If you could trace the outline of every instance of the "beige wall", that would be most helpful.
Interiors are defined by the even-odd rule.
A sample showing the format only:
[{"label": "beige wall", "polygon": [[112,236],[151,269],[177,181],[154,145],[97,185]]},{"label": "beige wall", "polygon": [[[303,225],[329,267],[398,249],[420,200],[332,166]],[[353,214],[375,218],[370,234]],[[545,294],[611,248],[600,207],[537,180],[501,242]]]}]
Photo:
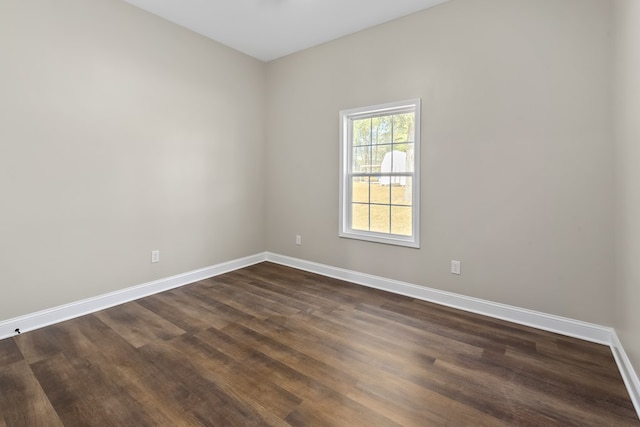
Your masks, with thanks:
[{"label": "beige wall", "polygon": [[615,61],[614,112],[615,119],[617,206],[616,248],[618,289],[616,310],[617,320],[615,327],[624,347],[634,366],[636,372],[640,372],[640,311],[638,307],[640,300],[640,2],[636,0],[616,0],[614,18]]},{"label": "beige wall", "polygon": [[[0,320],[264,251],[263,173],[265,64],[139,10],[119,0],[32,0],[0,2],[0,290]],[[161,249],[161,263],[150,264],[150,250]]]},{"label": "beige wall", "polygon": [[[268,63],[267,154],[268,163],[267,248],[273,252],[609,326],[614,320],[613,159],[611,141],[610,2],[599,0],[453,0],[438,7]],[[404,99],[422,97],[422,247],[418,250],[338,238],[338,110]],[[451,259],[462,260],[462,276],[454,276],[448,272]],[[303,235],[303,246],[295,246],[295,234]]]},{"label": "beige wall", "polygon": [[[116,0],[31,0],[0,3],[0,236],[0,267],[4,297],[0,299],[1,320],[266,250],[468,295],[607,325],[614,323],[613,157],[611,147],[610,1],[600,0],[459,0],[278,60],[266,65]],[[414,97],[423,99],[422,212],[422,249],[416,250],[338,238],[338,110]],[[629,336],[638,323],[630,306],[617,321],[636,355],[638,346]],[[631,262],[619,266],[623,295],[634,296]],[[617,179],[621,203],[631,199],[630,178]],[[448,274],[450,259],[462,260],[463,276]],[[149,263],[151,249],[161,249],[161,263]],[[631,238],[619,241],[619,247],[639,244]],[[303,235],[304,246],[295,246],[295,234]],[[636,147],[621,142],[622,149],[630,152]]]}]

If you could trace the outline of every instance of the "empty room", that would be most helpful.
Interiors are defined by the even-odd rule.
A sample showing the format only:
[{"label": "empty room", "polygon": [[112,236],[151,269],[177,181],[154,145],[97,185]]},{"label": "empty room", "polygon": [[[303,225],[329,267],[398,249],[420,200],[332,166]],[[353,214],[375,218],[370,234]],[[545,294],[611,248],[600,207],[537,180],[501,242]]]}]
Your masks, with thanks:
[{"label": "empty room", "polygon": [[0,0],[0,426],[640,426],[640,0]]}]

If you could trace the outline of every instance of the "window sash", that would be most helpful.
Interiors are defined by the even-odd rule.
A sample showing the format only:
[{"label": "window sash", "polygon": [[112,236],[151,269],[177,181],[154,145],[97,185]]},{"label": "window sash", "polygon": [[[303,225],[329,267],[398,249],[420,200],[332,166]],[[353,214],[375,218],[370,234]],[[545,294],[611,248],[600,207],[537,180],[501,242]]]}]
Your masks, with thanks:
[{"label": "window sash", "polygon": [[386,176],[394,177],[398,176],[399,177],[412,177],[414,176],[414,172],[398,172],[380,173],[376,172],[368,173],[364,173],[360,172],[358,173],[350,173],[349,176],[354,177],[388,177]]},{"label": "window sash", "polygon": [[[420,232],[419,223],[420,216],[419,205],[420,132],[421,110],[420,98],[406,101],[356,109],[340,111],[341,143],[340,224],[339,236],[345,237],[418,248]],[[382,144],[374,144],[354,145],[354,121],[384,116],[393,116],[408,113],[414,114],[414,136],[412,141],[393,142]],[[356,147],[364,147],[387,146],[393,151],[393,145],[413,144],[413,171],[397,172],[370,172],[354,171],[353,155]],[[391,200],[387,203],[363,203],[354,201],[352,183],[354,178],[381,178],[388,177],[392,179],[398,177],[411,178],[411,202],[407,205],[395,205]],[[354,228],[353,208],[355,205],[378,206],[388,207],[391,211],[397,206],[411,208],[411,236],[392,233],[393,227],[389,226],[389,232],[379,232]],[[371,228],[371,211],[369,211],[369,228]]]}]

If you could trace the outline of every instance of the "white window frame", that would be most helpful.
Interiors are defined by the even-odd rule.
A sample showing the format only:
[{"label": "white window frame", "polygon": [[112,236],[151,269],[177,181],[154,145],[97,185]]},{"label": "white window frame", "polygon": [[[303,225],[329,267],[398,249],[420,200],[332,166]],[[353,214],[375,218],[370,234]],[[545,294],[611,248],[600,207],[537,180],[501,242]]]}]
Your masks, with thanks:
[{"label": "white window frame", "polygon": [[[339,204],[340,212],[339,236],[342,237],[415,248],[420,248],[420,178],[421,98],[377,105],[344,110],[340,111],[340,200]],[[414,171],[401,173],[385,173],[384,175],[412,177],[412,236],[406,236],[395,234],[352,229],[352,210],[351,206],[352,196],[352,178],[357,174],[352,170],[352,129],[351,122],[355,119],[359,119],[386,113],[393,114],[409,108],[415,110],[414,137]],[[382,174],[370,172],[367,176],[379,176]]]}]

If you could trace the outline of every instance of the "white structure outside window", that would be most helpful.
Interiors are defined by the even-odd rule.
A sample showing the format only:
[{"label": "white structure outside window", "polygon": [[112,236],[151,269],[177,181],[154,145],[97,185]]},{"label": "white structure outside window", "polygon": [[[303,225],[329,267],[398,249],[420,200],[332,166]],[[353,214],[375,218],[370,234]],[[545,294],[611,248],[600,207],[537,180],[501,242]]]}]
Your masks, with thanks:
[{"label": "white structure outside window", "polygon": [[340,111],[341,140],[340,179],[340,236],[383,243],[419,248],[419,185],[420,133],[420,98],[404,101]]}]

